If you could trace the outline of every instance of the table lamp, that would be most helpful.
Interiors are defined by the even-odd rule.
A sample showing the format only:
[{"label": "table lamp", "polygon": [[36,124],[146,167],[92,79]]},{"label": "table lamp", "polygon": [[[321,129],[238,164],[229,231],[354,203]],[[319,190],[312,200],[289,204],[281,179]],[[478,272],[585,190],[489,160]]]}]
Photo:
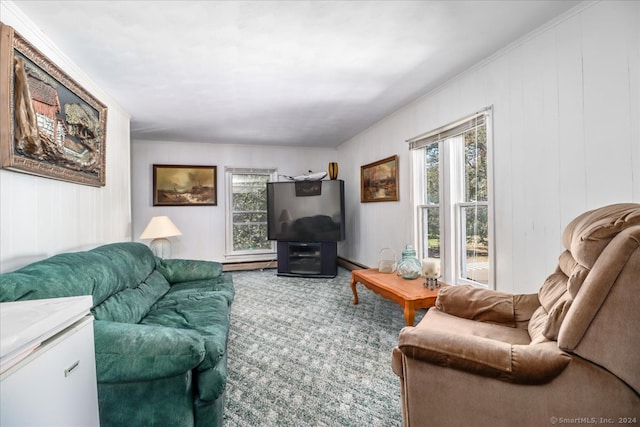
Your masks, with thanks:
[{"label": "table lamp", "polygon": [[288,209],[283,209],[279,217],[279,221],[281,224],[281,232],[286,232],[289,224],[293,219],[292,215]]},{"label": "table lamp", "polygon": [[152,217],[149,223],[141,235],[139,239],[153,239],[150,244],[150,248],[155,256],[162,258],[170,258],[171,246],[170,241],[166,238],[181,235],[183,234],[167,216],[155,216],[157,217]]}]

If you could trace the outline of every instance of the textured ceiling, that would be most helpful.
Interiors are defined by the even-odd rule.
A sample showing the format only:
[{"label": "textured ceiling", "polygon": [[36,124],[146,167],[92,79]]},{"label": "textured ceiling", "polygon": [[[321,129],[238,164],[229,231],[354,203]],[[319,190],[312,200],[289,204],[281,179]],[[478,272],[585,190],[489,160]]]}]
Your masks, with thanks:
[{"label": "textured ceiling", "polygon": [[577,1],[159,1],[50,1],[14,0],[15,4],[71,59],[130,114],[132,140],[264,144],[335,147],[392,112],[575,5]]}]

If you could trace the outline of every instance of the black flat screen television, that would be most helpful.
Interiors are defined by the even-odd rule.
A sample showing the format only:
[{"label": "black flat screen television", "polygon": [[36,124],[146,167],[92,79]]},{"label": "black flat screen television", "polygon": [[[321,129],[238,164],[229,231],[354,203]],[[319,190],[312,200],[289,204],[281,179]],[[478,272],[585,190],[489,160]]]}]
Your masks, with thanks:
[{"label": "black flat screen television", "polygon": [[344,180],[322,180],[314,181],[272,182],[267,183],[268,240],[307,242],[337,242],[345,239]]}]

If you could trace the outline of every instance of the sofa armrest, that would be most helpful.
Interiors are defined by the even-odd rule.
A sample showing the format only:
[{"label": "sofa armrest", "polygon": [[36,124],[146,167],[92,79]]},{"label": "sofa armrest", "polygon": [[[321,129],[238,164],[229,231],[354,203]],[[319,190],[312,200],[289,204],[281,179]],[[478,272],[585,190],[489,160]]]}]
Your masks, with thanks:
[{"label": "sofa armrest", "polygon": [[542,384],[547,383],[559,375],[570,362],[570,355],[558,349],[556,341],[532,345],[514,345],[473,335],[458,335],[443,331],[426,331],[411,327],[401,330],[398,347],[406,357],[437,365],[517,384]]},{"label": "sofa armrest", "polygon": [[477,288],[470,285],[450,286],[441,288],[436,299],[435,307],[439,310],[454,316],[473,320],[499,324],[513,327],[525,325],[536,308],[540,305],[537,294],[515,295],[481,288]]},{"label": "sofa armrest", "polygon": [[222,275],[222,264],[218,262],[199,260],[175,259],[166,259],[156,258],[156,268],[167,280],[171,284],[190,281],[211,279]]},{"label": "sofa armrest", "polygon": [[123,323],[95,320],[94,325],[94,333],[97,381],[103,383],[123,382],[132,381],[144,381],[169,377],[190,371],[200,364],[205,356],[204,340],[194,332],[188,330],[158,326]]}]

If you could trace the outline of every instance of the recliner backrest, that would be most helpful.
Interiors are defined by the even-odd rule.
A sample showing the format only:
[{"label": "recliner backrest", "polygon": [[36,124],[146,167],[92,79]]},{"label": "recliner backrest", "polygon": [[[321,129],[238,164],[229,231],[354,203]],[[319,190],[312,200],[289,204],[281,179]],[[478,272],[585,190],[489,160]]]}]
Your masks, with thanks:
[{"label": "recliner backrest", "polygon": [[637,329],[640,322],[640,238],[640,204],[627,203],[608,206],[588,212],[578,217],[568,225],[563,236],[563,243],[570,251],[577,263],[577,267],[587,272],[579,286],[568,284],[568,293],[571,297],[571,303],[560,324],[558,335],[558,344],[560,348],[592,362],[612,372],[636,390],[640,392],[640,334]]},{"label": "recliner backrest", "polygon": [[640,223],[640,204],[625,203],[611,205],[583,213],[568,224],[564,231],[562,239],[565,250],[560,256],[557,268],[545,281],[538,294],[541,305],[533,316],[529,324],[529,333],[534,344],[548,340],[558,340],[560,330],[574,300],[599,256],[612,239],[621,231]]},{"label": "recliner backrest", "polygon": [[565,250],[560,256],[557,268],[545,281],[539,291],[538,296],[541,305],[533,316],[534,321],[529,323],[529,333],[534,343],[550,340],[557,340],[559,331],[565,316],[577,292],[589,271],[576,262],[569,251]]}]

